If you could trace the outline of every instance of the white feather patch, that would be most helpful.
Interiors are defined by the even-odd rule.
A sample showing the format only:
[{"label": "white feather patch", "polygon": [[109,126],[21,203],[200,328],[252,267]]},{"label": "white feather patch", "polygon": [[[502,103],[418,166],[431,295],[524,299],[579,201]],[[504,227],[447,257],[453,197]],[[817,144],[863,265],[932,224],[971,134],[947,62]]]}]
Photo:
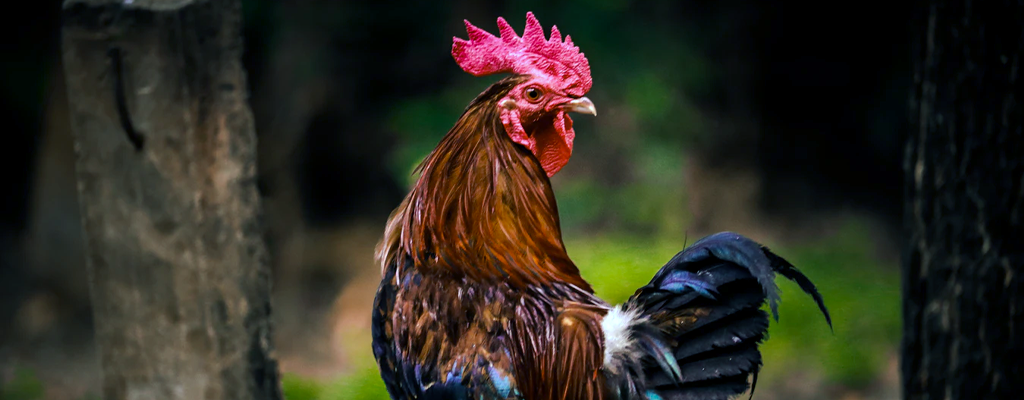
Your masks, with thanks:
[{"label": "white feather patch", "polygon": [[633,327],[642,321],[639,310],[625,310],[619,305],[610,310],[601,321],[601,326],[604,337],[604,368],[614,373],[619,373],[619,366],[623,361],[632,360],[640,356],[636,348],[635,341],[632,335]]}]

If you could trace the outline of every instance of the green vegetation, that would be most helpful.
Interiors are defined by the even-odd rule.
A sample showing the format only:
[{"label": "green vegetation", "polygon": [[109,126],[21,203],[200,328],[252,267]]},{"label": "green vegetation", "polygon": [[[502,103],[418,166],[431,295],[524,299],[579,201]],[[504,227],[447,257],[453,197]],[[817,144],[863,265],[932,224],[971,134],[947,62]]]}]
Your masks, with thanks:
[{"label": "green vegetation", "polygon": [[39,400],[44,398],[44,388],[43,384],[29,369],[19,368],[15,370],[13,379],[9,382],[0,382],[0,400]]},{"label": "green vegetation", "polygon": [[771,360],[765,368],[764,377],[767,381],[793,370],[815,370],[821,372],[826,380],[853,388],[861,388],[877,377],[897,348],[901,330],[899,268],[896,259],[883,264],[873,257],[872,238],[866,227],[851,221],[837,235],[798,247],[777,249],[813,280],[823,295],[832,315],[835,332],[830,334],[815,305],[791,282],[780,283],[783,292],[779,323],[773,323],[770,329],[772,336],[763,349],[765,360]]}]

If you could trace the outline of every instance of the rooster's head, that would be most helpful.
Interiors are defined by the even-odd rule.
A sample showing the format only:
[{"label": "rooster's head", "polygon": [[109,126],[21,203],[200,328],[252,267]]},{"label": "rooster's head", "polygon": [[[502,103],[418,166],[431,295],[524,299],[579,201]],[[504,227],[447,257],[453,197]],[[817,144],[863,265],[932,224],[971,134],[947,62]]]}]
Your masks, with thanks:
[{"label": "rooster's head", "polygon": [[567,163],[570,156],[575,135],[571,119],[566,113],[570,111],[596,115],[596,107],[585,95],[592,85],[588,61],[567,35],[564,42],[556,26],[551,29],[550,40],[545,38],[543,29],[532,13],[527,13],[527,21],[523,36],[519,37],[511,26],[502,17],[497,19],[501,37],[497,37],[465,21],[469,40],[454,38],[452,55],[463,70],[475,76],[503,73],[521,74],[527,77],[497,102],[502,123],[511,139],[530,150],[540,163],[550,178]]}]

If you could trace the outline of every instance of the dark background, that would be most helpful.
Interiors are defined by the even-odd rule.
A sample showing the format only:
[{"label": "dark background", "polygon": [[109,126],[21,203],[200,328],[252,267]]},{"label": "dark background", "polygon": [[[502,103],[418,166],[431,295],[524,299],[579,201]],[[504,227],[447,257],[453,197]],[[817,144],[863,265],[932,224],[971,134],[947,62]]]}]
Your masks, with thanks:
[{"label": "dark background", "polygon": [[[371,253],[387,215],[404,196],[412,168],[456,120],[463,107],[496,77],[474,78],[460,71],[449,55],[452,35],[464,36],[463,17],[492,33],[501,14],[521,33],[526,10],[534,12],[547,32],[554,23],[589,56],[595,83],[590,96],[601,111],[600,118],[576,117],[577,145],[572,162],[554,180],[570,252],[604,298],[620,301],[687,241],[717,230],[735,230],[788,251],[822,290],[838,322],[835,336],[811,317],[804,299],[795,296],[785,304],[768,346],[760,398],[896,398],[895,353],[899,329],[897,268],[902,176],[900,169],[908,118],[912,2],[702,1],[535,1],[426,3],[396,0],[365,5],[338,2],[245,0],[246,67],[260,144],[260,188],[266,199],[267,239],[274,257],[276,333],[287,389],[295,399],[307,394],[372,397],[380,393],[365,337],[369,300],[378,278]],[[4,41],[0,97],[7,127],[1,147],[3,192],[0,196],[0,389],[0,397],[82,398],[96,392],[97,363],[91,346],[90,315],[73,168],[74,158],[59,56],[59,3],[25,2],[28,11],[10,14],[0,28]]]}]

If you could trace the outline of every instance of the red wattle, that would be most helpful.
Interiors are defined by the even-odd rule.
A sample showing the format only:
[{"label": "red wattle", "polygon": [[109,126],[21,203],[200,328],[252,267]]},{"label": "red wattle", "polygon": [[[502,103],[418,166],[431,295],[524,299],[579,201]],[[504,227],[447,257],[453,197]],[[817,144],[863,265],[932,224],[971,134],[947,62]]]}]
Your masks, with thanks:
[{"label": "red wattle", "polygon": [[558,111],[550,125],[545,124],[533,134],[536,144],[535,155],[549,177],[554,175],[567,164],[571,156],[573,143],[575,136],[572,119],[563,111]]}]

